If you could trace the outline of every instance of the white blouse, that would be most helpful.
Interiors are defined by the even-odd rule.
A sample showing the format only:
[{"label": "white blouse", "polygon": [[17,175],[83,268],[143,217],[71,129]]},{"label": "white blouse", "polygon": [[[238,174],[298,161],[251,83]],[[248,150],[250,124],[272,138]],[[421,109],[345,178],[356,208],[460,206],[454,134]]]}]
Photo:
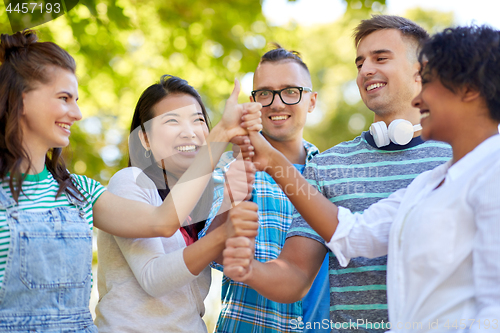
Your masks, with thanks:
[{"label": "white blouse", "polygon": [[482,143],[452,166],[451,161],[419,176],[406,188],[398,191],[368,208],[363,214],[353,214],[345,208],[340,207],[338,216],[340,223],[328,246],[337,257],[342,265],[347,265],[350,258],[361,256],[371,258],[388,254],[387,281],[388,302],[390,326],[393,331],[422,331],[443,332],[465,330],[491,332],[500,331],[500,135],[495,135]]}]

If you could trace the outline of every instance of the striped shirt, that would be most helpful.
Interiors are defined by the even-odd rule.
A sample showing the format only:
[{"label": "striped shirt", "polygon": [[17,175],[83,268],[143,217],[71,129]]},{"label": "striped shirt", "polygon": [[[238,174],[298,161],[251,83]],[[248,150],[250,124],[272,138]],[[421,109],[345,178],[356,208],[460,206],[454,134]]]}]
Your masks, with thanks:
[{"label": "striped shirt", "polygon": [[[407,187],[416,176],[425,171],[430,170],[447,161],[451,158],[452,153],[449,145],[433,141],[423,142],[418,136],[405,146],[392,145],[377,149],[369,132],[365,132],[350,142],[342,143],[316,156],[305,168],[304,177],[334,204],[348,208],[353,212],[362,212],[372,204],[388,196],[399,189]],[[352,332],[366,331],[371,332],[384,332],[388,327],[382,324],[388,322],[386,287],[387,256],[371,259],[361,257],[352,259],[347,267],[342,267],[330,251],[329,275],[330,283],[330,317],[333,331]],[[299,236],[311,238],[324,244],[324,240],[314,231],[295,210],[292,225],[286,237]]]},{"label": "striped shirt", "polygon": [[[222,283],[222,309],[217,323],[216,332],[303,332],[291,323],[303,315],[302,301],[288,304],[274,302],[263,297],[247,285],[242,283],[236,282],[224,276]],[[254,189],[252,200],[258,204],[259,228],[255,243],[255,259],[264,262],[277,258],[280,253],[285,241],[287,231],[291,224],[294,207],[280,188],[266,172],[257,172],[255,178]],[[223,155],[214,174],[214,180],[222,182],[223,178],[221,168],[225,168],[233,159],[231,151]],[[218,186],[215,195],[211,215],[215,215],[223,201],[223,186]],[[307,161],[318,153],[318,149],[310,143],[302,141],[307,152]],[[213,218],[210,218],[207,222],[205,229],[200,232],[200,237],[204,236]],[[222,271],[224,267],[212,262],[212,267]]]},{"label": "striped shirt", "polygon": [[[68,207],[72,206],[64,193],[56,197],[59,185],[50,172],[45,168],[41,173],[34,175],[27,175],[22,185],[23,190],[18,199],[18,205],[21,210],[33,212],[43,212],[49,209],[57,207]],[[81,175],[72,175],[72,178],[77,187],[87,200],[84,206],[85,216],[91,230],[93,226],[93,218],[92,209],[93,205],[105,189],[99,182]],[[10,231],[9,226],[6,220],[6,210],[0,207],[0,288],[2,288],[8,253],[10,246]],[[11,192],[9,186],[9,179],[5,178],[1,184],[2,188],[7,195],[12,198]]]}]

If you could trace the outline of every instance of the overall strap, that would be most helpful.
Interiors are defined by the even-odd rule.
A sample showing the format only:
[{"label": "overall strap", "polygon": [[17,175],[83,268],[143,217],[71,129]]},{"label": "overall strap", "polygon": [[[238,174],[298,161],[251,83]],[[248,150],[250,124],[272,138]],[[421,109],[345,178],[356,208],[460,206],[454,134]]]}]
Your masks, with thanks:
[{"label": "overall strap", "polygon": [[17,205],[17,204],[3,189],[1,185],[2,182],[0,180],[0,209],[8,209]]},{"label": "overall strap", "polygon": [[[64,192],[69,202],[73,205],[77,207],[79,211],[79,215],[83,218],[85,214],[84,208],[85,204],[85,199],[81,194],[77,192],[73,189],[69,187],[67,187]],[[75,198],[76,196],[78,200]]]}]

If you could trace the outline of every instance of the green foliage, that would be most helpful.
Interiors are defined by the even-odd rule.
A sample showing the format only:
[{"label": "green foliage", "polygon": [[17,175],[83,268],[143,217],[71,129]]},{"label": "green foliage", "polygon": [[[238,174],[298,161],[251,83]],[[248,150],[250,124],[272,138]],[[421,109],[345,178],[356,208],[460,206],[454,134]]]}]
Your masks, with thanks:
[{"label": "green foliage", "polygon": [[448,27],[454,25],[454,17],[453,12],[441,12],[433,10],[424,10],[420,8],[416,8],[409,10],[405,13],[405,17],[417,23],[427,30],[431,35],[441,31]]},{"label": "green foliage", "polygon": [[386,0],[343,0],[347,3],[346,14],[356,16],[361,16],[372,13],[379,13],[384,11],[385,7]]},{"label": "green foliage", "polygon": [[54,19],[65,14],[65,9],[69,10],[75,6],[78,1],[70,1],[66,4],[64,1],[58,0],[41,0],[36,2],[32,0],[28,2],[24,0],[6,0],[5,2],[7,15],[9,19],[11,26],[14,31],[19,31],[39,25]]},{"label": "green foliage", "polygon": [[[80,105],[84,118],[72,131],[70,148],[65,152],[70,170],[83,173],[104,183],[119,169],[127,165],[127,138],[129,126],[136,102],[144,89],[159,80],[160,75],[171,74],[185,78],[200,92],[214,123],[218,121],[225,100],[231,91],[234,78],[242,78],[244,74],[254,71],[261,55],[268,50],[267,43],[275,41],[287,48],[298,50],[310,68],[314,90],[319,92],[319,101],[316,109],[309,117],[305,132],[306,139],[316,144],[322,151],[342,141],[349,140],[369,126],[373,116],[360,99],[355,83],[356,69],[354,65],[355,51],[351,33],[360,20],[385,11],[385,0],[346,0],[347,8],[343,17],[330,24],[302,27],[294,23],[281,27],[270,27],[262,14],[260,2],[248,0],[236,0],[229,2],[221,0],[181,0],[157,1],[135,0],[83,0],[65,15],[38,27],[41,39],[54,41],[70,52],[76,59],[79,82]],[[416,9],[408,12],[406,16],[433,32],[452,24],[452,14]],[[11,33],[7,15],[0,14],[0,28],[2,33]],[[248,102],[248,97],[240,94],[240,102]],[[0,2],[0,13],[4,13],[4,7]]]},{"label": "green foliage", "polygon": [[[65,15],[38,27],[42,41],[55,41],[76,58],[79,83],[80,106],[85,119],[73,130],[70,151],[66,155],[70,159],[69,168],[106,183],[110,176],[127,164],[127,137],[129,126],[136,102],[144,89],[158,81],[162,74],[171,74],[185,78],[199,91],[211,114],[213,122],[217,122],[225,100],[231,91],[234,79],[254,70],[265,45],[265,37],[269,31],[258,2],[247,0],[232,1],[230,5],[225,1],[192,0],[180,1],[105,0],[101,1],[85,0]],[[4,29],[4,23],[8,23],[2,15],[2,32],[9,32]],[[248,97],[240,96],[242,101],[248,101]],[[105,164],[101,156],[108,156]],[[121,154],[115,154],[118,148]]]}]

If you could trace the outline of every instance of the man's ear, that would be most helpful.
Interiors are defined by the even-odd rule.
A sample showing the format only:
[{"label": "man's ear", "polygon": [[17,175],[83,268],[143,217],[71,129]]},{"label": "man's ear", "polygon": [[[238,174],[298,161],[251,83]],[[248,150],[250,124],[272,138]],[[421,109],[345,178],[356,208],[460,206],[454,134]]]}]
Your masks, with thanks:
[{"label": "man's ear", "polygon": [[312,92],[311,95],[310,101],[310,105],[308,109],[308,113],[311,113],[315,108],[317,100],[317,97],[318,93],[316,92]]},{"label": "man's ear", "polygon": [[415,61],[413,65],[414,75],[415,82],[420,82],[421,84],[422,78],[420,74],[421,66],[421,65],[419,61]]},{"label": "man's ear", "polygon": [[151,148],[150,147],[148,139],[147,134],[141,130],[139,130],[138,133],[139,138],[144,149],[147,151]]},{"label": "man's ear", "polygon": [[255,102],[253,96],[249,96],[250,103],[251,102]]}]

